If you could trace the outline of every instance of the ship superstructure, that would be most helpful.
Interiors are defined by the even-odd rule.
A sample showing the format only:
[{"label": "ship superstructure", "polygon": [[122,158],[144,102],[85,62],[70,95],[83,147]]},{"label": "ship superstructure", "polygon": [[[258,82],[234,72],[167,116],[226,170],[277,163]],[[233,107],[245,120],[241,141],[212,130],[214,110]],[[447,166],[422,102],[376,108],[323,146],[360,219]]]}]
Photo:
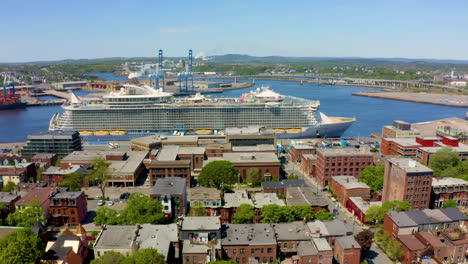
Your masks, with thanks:
[{"label": "ship superstructure", "polygon": [[299,138],[323,136],[330,137],[340,136],[355,120],[351,118],[330,118],[319,112],[320,102],[280,95],[266,87],[259,88],[238,98],[211,98],[198,94],[189,98],[176,98],[170,93],[144,85],[125,85],[121,90],[107,94],[100,101],[82,101],[72,93],[71,101],[62,106],[65,110],[62,115],[56,114],[50,121],[50,130],[77,130],[84,134],[93,134],[97,135],[126,133],[131,134],[166,134],[181,133],[185,134],[210,133],[222,133],[226,128],[260,126],[272,129],[281,138]]}]

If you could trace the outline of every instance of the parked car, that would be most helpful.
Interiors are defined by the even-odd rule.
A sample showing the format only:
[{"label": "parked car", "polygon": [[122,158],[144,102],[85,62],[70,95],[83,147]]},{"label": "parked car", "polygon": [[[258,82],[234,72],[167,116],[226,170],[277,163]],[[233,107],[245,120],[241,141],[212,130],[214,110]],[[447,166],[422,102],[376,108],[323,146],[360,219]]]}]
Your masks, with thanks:
[{"label": "parked car", "polygon": [[114,205],[114,202],[113,201],[109,201],[107,202],[108,206],[110,206]]},{"label": "parked car", "polygon": [[97,204],[98,206],[102,206],[106,203],[102,200],[99,200]]},{"label": "parked car", "polygon": [[120,196],[120,199],[129,199],[127,198],[131,195],[130,194],[129,192],[124,192],[126,193],[122,193]]}]

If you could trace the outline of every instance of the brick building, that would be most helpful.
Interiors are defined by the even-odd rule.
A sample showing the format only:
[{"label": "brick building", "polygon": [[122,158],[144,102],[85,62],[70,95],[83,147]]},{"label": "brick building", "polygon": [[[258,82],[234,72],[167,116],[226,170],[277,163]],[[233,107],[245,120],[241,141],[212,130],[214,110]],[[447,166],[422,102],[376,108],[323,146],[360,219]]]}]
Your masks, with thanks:
[{"label": "brick building", "polygon": [[244,264],[249,263],[249,258],[253,258],[260,263],[271,263],[277,259],[277,247],[274,230],[269,224],[226,224],[226,236],[222,239],[221,244],[223,249],[224,255],[240,264]]},{"label": "brick building", "polygon": [[429,165],[431,156],[444,147],[450,147],[455,151],[459,153],[459,159],[464,160],[468,158],[468,145],[461,143],[459,139],[450,136],[438,137],[425,137],[419,136],[414,138],[382,138],[381,145],[381,153],[388,156],[393,156],[410,157],[424,164]]},{"label": "brick building", "polygon": [[243,153],[258,152],[267,152],[276,153],[277,151],[274,145],[268,144],[257,144],[259,145],[247,146],[232,146],[231,148],[231,152],[239,152]]},{"label": "brick building", "polygon": [[107,186],[115,186],[122,187],[135,186],[137,180],[145,171],[145,167],[143,164],[143,160],[147,158],[149,152],[145,151],[76,151],[64,157],[61,161],[61,168],[66,169],[73,165],[90,165],[97,158],[105,159],[109,165],[109,169],[108,178],[106,182]]},{"label": "brick building", "polygon": [[287,188],[294,187],[303,187],[307,185],[303,179],[284,179],[280,181],[268,181],[262,182],[262,189],[264,193],[275,193],[279,195],[286,196],[287,194]]},{"label": "brick building", "polygon": [[238,170],[241,177],[245,179],[247,174],[247,170],[251,168],[257,168],[264,181],[279,180],[280,174],[280,161],[275,153],[267,152],[253,152],[247,153],[235,152],[237,153],[231,152],[233,153],[224,153],[222,157],[213,157],[209,158],[205,161],[205,165],[212,161],[217,160],[226,160],[231,162],[234,167]]},{"label": "brick building", "polygon": [[302,154],[302,157],[299,169],[306,175],[312,177],[314,174],[314,170],[317,166],[317,156],[313,154]]},{"label": "brick building", "polygon": [[303,158],[303,155],[306,154],[315,154],[316,152],[316,147],[311,145],[293,145],[289,151],[290,160],[293,162],[296,162],[301,163]]},{"label": "brick building", "polygon": [[36,176],[37,172],[37,168],[35,163],[25,162],[27,163],[17,163],[16,165],[12,165],[0,166],[0,176],[5,187],[10,181],[17,185],[21,182],[25,182],[32,178]]},{"label": "brick building", "polygon": [[331,189],[333,193],[337,195],[337,200],[343,205],[345,205],[349,197],[360,197],[367,201],[371,200],[370,199],[370,187],[364,183],[359,181],[356,177],[352,176],[335,176],[331,178]]},{"label": "brick building", "polygon": [[247,192],[244,190],[237,190],[232,193],[225,193],[224,196],[224,204],[222,208],[220,208],[220,212],[221,222],[223,224],[227,223],[231,223],[236,212],[238,207],[242,204],[248,204],[252,206],[254,206],[253,202],[248,196]]},{"label": "brick building", "polygon": [[254,203],[255,211],[255,215],[253,219],[254,224],[255,223],[260,223],[261,219],[262,219],[261,214],[261,209],[266,205],[270,205],[274,204],[280,206],[285,206],[285,202],[276,195],[278,194],[272,193],[267,193],[257,192],[253,194],[252,199]]},{"label": "brick building", "polygon": [[167,145],[160,150],[153,150],[151,151],[149,160],[145,161],[145,165],[149,172],[150,179],[154,185],[158,179],[166,177],[181,177],[186,179],[188,185],[190,186],[192,174],[198,173],[202,169],[205,155],[205,147],[184,147],[171,145]]},{"label": "brick building", "polygon": [[[88,165],[70,165],[68,168],[64,169],[60,167],[51,166],[44,171],[42,175],[42,182],[46,182],[48,185],[53,186],[57,186],[65,180],[65,175],[73,173],[79,173],[85,175],[87,175],[90,169]],[[83,180],[81,184],[83,185],[81,186],[88,186],[89,184],[87,181]]]},{"label": "brick building", "polygon": [[334,257],[339,263],[356,264],[361,264],[361,248],[359,244],[353,236],[345,236],[343,237],[339,237],[335,240],[334,247]]},{"label": "brick building", "polygon": [[278,246],[279,250],[279,256],[281,260],[285,259],[297,254],[299,245],[302,241],[306,242],[311,240],[311,234],[309,229],[306,223],[302,221],[295,221],[297,222],[285,223],[278,223],[272,224],[275,233]]},{"label": "brick building", "polygon": [[[7,210],[6,214],[12,213],[15,212],[16,206],[15,208],[15,204],[20,198],[20,196],[18,195],[6,192],[0,192],[0,203],[1,205],[5,205]],[[1,220],[0,222],[1,224]]]},{"label": "brick building", "polygon": [[173,218],[185,215],[186,211],[187,199],[187,190],[186,181],[184,178],[174,177],[167,177],[161,179],[157,181],[151,194],[150,193],[150,197],[154,198],[160,201],[163,207],[163,211],[167,218]]},{"label": "brick building", "polygon": [[22,208],[29,206],[30,202],[33,200],[39,201],[43,208],[45,218],[48,219],[49,213],[50,204],[49,200],[50,196],[51,196],[57,192],[56,188],[52,187],[36,187],[30,191],[19,200],[15,204],[17,209]]},{"label": "brick building", "polygon": [[323,185],[329,185],[332,176],[343,175],[352,175],[358,177],[363,169],[373,164],[373,160],[374,154],[353,148],[332,148],[330,149],[322,149],[318,150],[316,155],[317,157],[316,166],[313,171],[313,176]]},{"label": "brick building", "polygon": [[153,135],[132,139],[131,142],[131,151],[149,151],[155,149],[159,149],[166,145],[189,146],[194,146],[194,147],[198,146],[198,142],[199,138],[198,136],[165,136]]},{"label": "brick building", "polygon": [[304,241],[299,244],[297,251],[297,255],[292,257],[292,264],[333,264],[333,250],[328,243],[326,239],[320,238],[312,238],[312,241]]},{"label": "brick building", "polygon": [[411,129],[411,124],[408,123],[403,121],[395,120],[392,126],[384,126],[382,130],[382,137],[385,138],[409,138],[413,137],[420,136],[420,132]]},{"label": "brick building", "polygon": [[447,178],[433,178],[432,181],[431,207],[442,207],[444,203],[448,200],[454,200],[457,204],[457,206],[464,209],[468,208],[468,182],[462,179],[446,177]]},{"label": "brick building", "polygon": [[231,148],[232,148],[231,144],[227,143],[223,144],[219,143],[210,143],[212,144],[207,144],[205,148],[206,149],[205,154],[208,157],[222,157],[223,155],[223,153],[232,152]]},{"label": "brick building", "polygon": [[351,212],[361,223],[366,224],[365,218],[367,210],[373,205],[382,206],[382,202],[378,201],[372,201],[370,202],[365,200],[361,197],[349,197],[347,201],[346,202],[345,206],[349,212]]},{"label": "brick building", "polygon": [[22,156],[31,157],[38,153],[48,153],[57,154],[58,158],[62,158],[74,151],[78,151],[82,150],[82,144],[81,139],[77,131],[47,131],[41,131],[28,135],[26,143],[21,151]]},{"label": "brick building", "polygon": [[316,189],[309,187],[288,187],[286,197],[286,202],[288,206],[303,205],[309,205],[316,212],[324,209],[328,211],[328,203],[326,199],[322,196],[316,194]]},{"label": "brick building", "polygon": [[58,158],[57,154],[51,153],[37,153],[31,158],[31,162],[42,164],[43,164],[47,165],[45,167],[55,166],[56,162],[57,162]]},{"label": "brick building", "polygon": [[383,229],[394,238],[400,235],[410,234],[414,232],[425,232],[434,230],[451,229],[455,229],[466,224],[467,219],[465,215],[455,208],[448,208],[444,209],[433,209],[417,210],[398,212],[394,212],[394,211],[387,213],[384,219],[384,225]]},{"label": "brick building", "polygon": [[429,208],[431,195],[433,170],[409,158],[397,157],[388,157],[385,161],[384,181],[382,202],[392,201],[397,200],[410,202],[413,209],[424,209]]},{"label": "brick building", "polygon": [[49,216],[50,216],[49,220],[53,225],[60,226],[64,224],[74,225],[78,225],[85,219],[87,212],[87,199],[85,193],[82,191],[75,192],[59,192],[52,195],[49,200],[50,202]]}]

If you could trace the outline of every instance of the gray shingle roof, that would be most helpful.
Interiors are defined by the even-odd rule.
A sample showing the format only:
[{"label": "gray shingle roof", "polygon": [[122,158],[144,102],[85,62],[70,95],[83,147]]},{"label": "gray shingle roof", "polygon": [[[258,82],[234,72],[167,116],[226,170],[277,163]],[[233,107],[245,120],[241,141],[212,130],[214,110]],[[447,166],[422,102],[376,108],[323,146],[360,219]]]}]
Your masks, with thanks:
[{"label": "gray shingle roof", "polygon": [[342,249],[350,249],[354,248],[357,249],[361,249],[361,247],[354,237],[352,236],[346,236],[342,237],[339,237],[335,240],[338,242]]},{"label": "gray shingle roof", "polygon": [[181,230],[216,230],[221,228],[220,218],[216,216],[201,216],[199,217],[184,217],[182,221],[182,226]]},{"label": "gray shingle roof", "polygon": [[108,250],[117,249],[130,249],[134,243],[136,238],[135,232],[139,229],[135,226],[119,225],[107,225],[101,232],[96,241],[94,245],[94,249],[103,249],[101,250],[110,249]]},{"label": "gray shingle roof", "polygon": [[306,223],[301,221],[294,221],[296,222],[286,223],[279,223],[273,224],[273,227],[278,240],[292,240],[297,241],[306,240],[310,240],[311,236],[310,230],[309,229]]},{"label": "gray shingle roof", "polygon": [[299,187],[306,186],[306,184],[304,180],[300,179],[294,179],[288,180],[290,179],[284,179],[286,180],[278,181],[268,181],[262,182],[262,188],[265,189],[281,189],[291,187]]},{"label": "gray shingle roof", "polygon": [[222,245],[276,245],[276,241],[274,231],[272,227],[268,224],[227,224],[227,233],[226,237],[222,239]]},{"label": "gray shingle roof", "polygon": [[183,194],[186,187],[186,180],[185,178],[177,177],[165,177],[167,178],[162,178],[157,181],[151,194],[154,195],[168,195]]}]

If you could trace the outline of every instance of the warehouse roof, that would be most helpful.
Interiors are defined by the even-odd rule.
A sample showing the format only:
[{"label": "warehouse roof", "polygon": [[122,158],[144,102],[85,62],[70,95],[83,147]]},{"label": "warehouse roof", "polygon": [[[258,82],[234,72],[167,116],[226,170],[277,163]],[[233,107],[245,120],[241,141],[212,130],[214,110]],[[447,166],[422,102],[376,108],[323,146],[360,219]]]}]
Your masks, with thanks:
[{"label": "warehouse roof", "polygon": [[352,176],[333,176],[332,179],[340,185],[344,187],[346,189],[356,189],[361,188],[370,189],[370,187],[366,184],[358,180],[356,177]]},{"label": "warehouse roof", "polygon": [[227,234],[225,238],[222,239],[222,245],[276,245],[275,233],[272,227],[268,224],[227,224],[226,230]]}]

